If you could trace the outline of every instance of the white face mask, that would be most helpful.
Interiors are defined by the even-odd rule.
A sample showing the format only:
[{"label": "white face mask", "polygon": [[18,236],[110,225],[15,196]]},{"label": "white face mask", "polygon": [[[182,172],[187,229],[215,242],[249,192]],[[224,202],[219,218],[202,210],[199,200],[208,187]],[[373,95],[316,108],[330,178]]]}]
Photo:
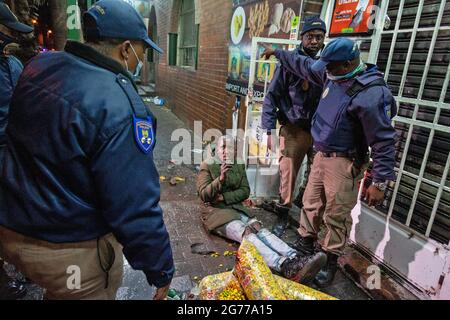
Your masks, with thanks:
[{"label": "white face mask", "polygon": [[[132,50],[138,62],[138,66],[137,64],[134,74],[131,75],[136,78],[140,76],[141,71],[143,67],[143,63],[139,58],[133,46],[130,44]],[[127,71],[131,73],[129,70],[127,61],[125,59],[125,63],[126,65]]]}]

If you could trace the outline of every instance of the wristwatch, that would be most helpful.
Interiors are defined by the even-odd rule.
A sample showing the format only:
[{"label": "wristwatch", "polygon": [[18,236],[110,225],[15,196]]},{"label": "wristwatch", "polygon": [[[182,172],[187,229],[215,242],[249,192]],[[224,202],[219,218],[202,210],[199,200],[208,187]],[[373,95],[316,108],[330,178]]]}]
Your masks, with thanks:
[{"label": "wristwatch", "polygon": [[388,185],[388,181],[384,182],[376,182],[378,183],[373,182],[372,185],[378,189],[379,191],[384,192],[387,190]]}]

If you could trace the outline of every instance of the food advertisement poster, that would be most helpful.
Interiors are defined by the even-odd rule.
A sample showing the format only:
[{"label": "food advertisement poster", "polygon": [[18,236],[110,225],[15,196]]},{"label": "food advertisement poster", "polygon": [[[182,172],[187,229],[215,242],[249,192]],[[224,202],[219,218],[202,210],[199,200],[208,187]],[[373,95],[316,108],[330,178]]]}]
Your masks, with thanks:
[{"label": "food advertisement poster", "polygon": [[374,0],[336,0],[334,8],[330,32],[331,37],[336,37],[346,35],[370,35],[374,29],[370,26],[372,25],[375,13],[374,8],[378,1]]},{"label": "food advertisement poster", "polygon": [[[252,41],[253,37],[275,38],[284,39],[290,39],[293,32],[293,23],[299,27],[298,18],[302,0],[292,0],[288,1],[272,0],[234,0],[233,15],[231,19],[228,70],[228,77],[226,86],[226,90],[235,94],[245,96],[247,96],[250,65]],[[275,64],[259,64],[257,67],[257,77],[254,88],[254,96],[262,95],[264,90],[264,83],[266,75],[271,79],[275,70]],[[260,46],[258,54],[262,53],[264,48]]]}]

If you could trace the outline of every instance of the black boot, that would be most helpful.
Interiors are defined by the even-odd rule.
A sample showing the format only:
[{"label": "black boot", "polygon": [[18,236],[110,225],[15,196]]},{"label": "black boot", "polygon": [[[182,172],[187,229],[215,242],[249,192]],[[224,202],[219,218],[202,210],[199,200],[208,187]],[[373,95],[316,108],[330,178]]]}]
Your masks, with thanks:
[{"label": "black boot", "polygon": [[297,252],[298,250],[299,255],[304,256],[309,256],[314,254],[315,250],[314,246],[315,240],[314,238],[310,237],[305,238],[301,237],[299,237],[299,238],[292,246]]},{"label": "black boot", "polygon": [[284,277],[292,281],[297,282],[303,284],[308,284],[312,282],[315,278],[317,274],[326,264],[327,260],[327,256],[322,252],[317,253],[317,254],[305,257],[301,257],[299,256],[293,259],[289,259],[285,261],[281,267],[281,272]]},{"label": "black boot", "polygon": [[327,256],[327,263],[326,265],[317,275],[314,282],[320,288],[324,288],[329,286],[333,283],[338,267],[338,258],[340,257],[334,254],[328,253]]},{"label": "black boot", "polygon": [[26,295],[27,291],[23,284],[9,277],[3,269],[3,265],[4,264],[0,263],[0,300],[15,300],[23,298]]},{"label": "black boot", "polygon": [[263,209],[269,212],[271,212],[276,213],[275,208],[275,201],[265,201],[259,206]]},{"label": "black boot", "polygon": [[278,216],[278,218],[276,224],[273,228],[272,233],[278,237],[278,238],[282,238],[289,224],[289,214],[290,208],[276,203],[275,207],[275,211]]}]

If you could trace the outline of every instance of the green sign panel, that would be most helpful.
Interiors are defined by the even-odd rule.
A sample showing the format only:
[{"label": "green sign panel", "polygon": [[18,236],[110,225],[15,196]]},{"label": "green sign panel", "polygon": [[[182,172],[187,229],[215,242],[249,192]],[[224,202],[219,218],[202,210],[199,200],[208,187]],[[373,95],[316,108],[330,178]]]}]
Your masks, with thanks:
[{"label": "green sign panel", "polygon": [[80,9],[78,5],[78,0],[67,0],[67,26],[68,34],[67,36],[68,40],[81,40],[82,38],[81,27],[81,22]]}]

